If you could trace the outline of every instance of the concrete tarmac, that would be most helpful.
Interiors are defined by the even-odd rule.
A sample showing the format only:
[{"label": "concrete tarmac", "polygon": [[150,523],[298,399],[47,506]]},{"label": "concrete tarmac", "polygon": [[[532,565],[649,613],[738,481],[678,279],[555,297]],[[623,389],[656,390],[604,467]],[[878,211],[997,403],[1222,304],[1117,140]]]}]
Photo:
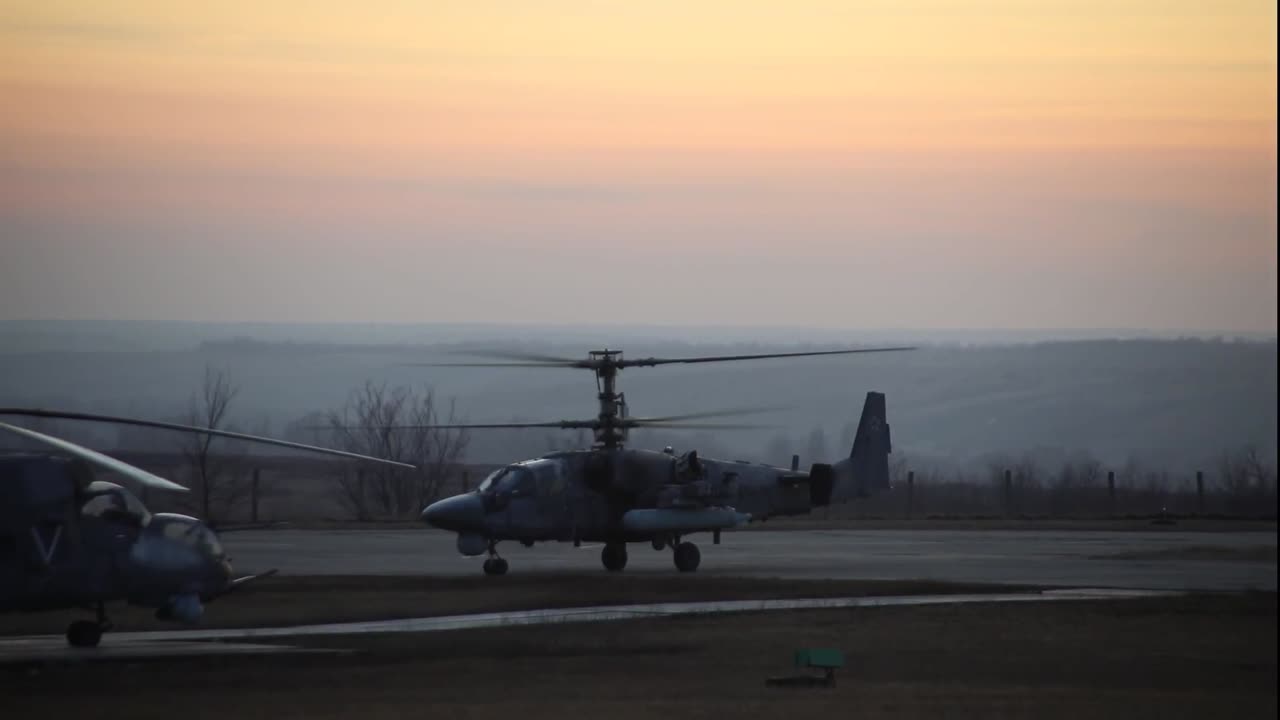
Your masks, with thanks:
[{"label": "concrete tarmac", "polygon": [[[1174,590],[1277,590],[1276,532],[1190,532],[1171,530],[1140,532],[1021,530],[1012,531],[888,530],[784,530],[725,532],[720,545],[713,545],[709,535],[691,536],[703,553],[698,575],[817,579],[927,580],[1026,585]],[[419,530],[255,530],[230,533],[222,537],[238,573],[257,572],[273,568],[290,575],[480,575],[483,557],[466,558],[457,554],[454,534],[427,528]],[[510,573],[601,572],[600,546],[550,542],[526,548],[514,541],[500,544],[499,553],[510,561]],[[670,551],[656,552],[646,543],[630,545],[627,573],[675,573]],[[1270,548],[1270,560],[1258,559],[1260,549]]]},{"label": "concrete tarmac", "polygon": [[0,639],[0,665],[74,661],[103,661],[210,655],[347,651],[255,643],[251,641],[320,636],[436,632],[478,628],[613,621],[672,616],[842,608],[904,607],[985,603],[1062,602],[1094,600],[1119,600],[1168,595],[1159,591],[1084,589],[1036,592],[830,598],[666,603],[548,609],[281,627],[179,630],[108,633],[98,648],[68,648],[63,637],[48,635]]}]

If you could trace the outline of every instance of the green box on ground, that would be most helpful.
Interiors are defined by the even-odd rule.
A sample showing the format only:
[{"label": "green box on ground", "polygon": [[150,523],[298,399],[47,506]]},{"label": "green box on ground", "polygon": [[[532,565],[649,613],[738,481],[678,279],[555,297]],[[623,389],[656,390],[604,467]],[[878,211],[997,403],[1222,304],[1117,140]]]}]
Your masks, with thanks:
[{"label": "green box on ground", "polygon": [[808,648],[795,651],[795,667],[826,668],[842,668],[844,664],[844,656],[842,650],[826,648]]}]

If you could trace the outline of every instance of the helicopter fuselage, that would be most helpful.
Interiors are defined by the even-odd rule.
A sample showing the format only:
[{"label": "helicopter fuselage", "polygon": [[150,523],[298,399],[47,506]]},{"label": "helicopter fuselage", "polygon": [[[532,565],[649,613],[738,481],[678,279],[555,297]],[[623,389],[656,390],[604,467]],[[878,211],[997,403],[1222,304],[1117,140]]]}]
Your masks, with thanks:
[{"label": "helicopter fuselage", "polygon": [[[639,542],[661,537],[727,529],[772,516],[808,513],[813,506],[808,474],[761,464],[696,458],[642,449],[564,451],[499,468],[472,492],[446,499],[424,511],[423,517],[429,524],[484,539],[480,552],[492,541],[513,540],[529,542],[546,541]],[[471,536],[461,543],[475,548],[479,542]]]},{"label": "helicopter fuselage", "polygon": [[42,455],[14,455],[0,459],[0,497],[4,500],[0,520],[0,611],[34,611],[94,607],[117,601],[155,609],[160,617],[194,623],[203,613],[203,601],[226,591],[231,581],[231,567],[214,532],[198,519],[173,513],[151,513],[133,493],[114,483],[94,480],[74,462]]},{"label": "helicopter fuselage", "polygon": [[626,543],[649,541],[656,549],[673,548],[678,569],[691,572],[699,564],[697,548],[682,538],[693,533],[713,532],[718,543],[720,532],[772,517],[807,513],[816,508],[889,488],[887,457],[891,449],[883,393],[868,393],[850,455],[832,464],[814,463],[807,472],[751,462],[702,458],[694,451],[683,453],[612,447],[556,452],[496,469],[475,490],[437,501],[423,510],[421,517],[428,525],[458,533],[457,548],[464,555],[490,554],[485,569],[490,574],[505,574],[507,562],[497,556],[496,543],[513,539],[529,545],[542,541],[606,543],[602,559],[609,570],[620,570],[626,563]]},{"label": "helicopter fuselage", "polygon": [[696,452],[679,455],[643,450],[617,449],[560,452],[498,468],[475,490],[438,501],[424,510],[421,518],[430,525],[457,533],[457,550],[468,557],[489,553],[484,569],[491,574],[504,574],[507,562],[497,556],[496,544],[510,539],[528,545],[544,541],[606,543],[602,555],[606,568],[617,571],[626,565],[626,543],[649,542],[656,549],[673,548],[678,568],[687,572],[697,568],[698,550],[683,538],[692,534],[711,532],[718,544],[721,532],[775,516],[804,514],[831,501],[836,473],[832,466],[818,464],[806,472],[747,462],[697,458]]}]

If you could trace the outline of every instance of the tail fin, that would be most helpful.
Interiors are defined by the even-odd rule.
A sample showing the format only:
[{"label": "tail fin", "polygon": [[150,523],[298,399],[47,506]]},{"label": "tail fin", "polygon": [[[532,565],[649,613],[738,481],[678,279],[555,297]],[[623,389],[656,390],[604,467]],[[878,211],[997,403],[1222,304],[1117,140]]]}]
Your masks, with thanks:
[{"label": "tail fin", "polygon": [[890,427],[887,422],[886,399],[883,393],[873,391],[867,393],[850,456],[835,463],[833,467],[835,479],[831,500],[836,501],[845,501],[853,497],[865,497],[889,489],[890,483],[888,456],[891,451]]}]

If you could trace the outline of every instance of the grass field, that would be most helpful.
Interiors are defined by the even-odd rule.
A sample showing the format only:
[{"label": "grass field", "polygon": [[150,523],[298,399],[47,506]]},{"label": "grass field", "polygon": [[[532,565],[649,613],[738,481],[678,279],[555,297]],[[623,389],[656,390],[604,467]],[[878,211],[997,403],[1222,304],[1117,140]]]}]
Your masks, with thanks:
[{"label": "grass field", "polygon": [[[6,717],[252,718],[475,718],[532,719],[973,717],[1274,718],[1276,714],[1276,595],[1250,594],[1051,604],[969,605],[817,611],[640,620],[619,623],[489,629],[430,634],[306,638],[306,645],[355,648],[357,653],[339,656],[225,658],[155,663],[54,667],[35,674],[0,674]],[[799,647],[836,647],[846,652],[847,664],[834,688],[781,689],[764,686],[767,676],[789,673],[792,652]]]}]

